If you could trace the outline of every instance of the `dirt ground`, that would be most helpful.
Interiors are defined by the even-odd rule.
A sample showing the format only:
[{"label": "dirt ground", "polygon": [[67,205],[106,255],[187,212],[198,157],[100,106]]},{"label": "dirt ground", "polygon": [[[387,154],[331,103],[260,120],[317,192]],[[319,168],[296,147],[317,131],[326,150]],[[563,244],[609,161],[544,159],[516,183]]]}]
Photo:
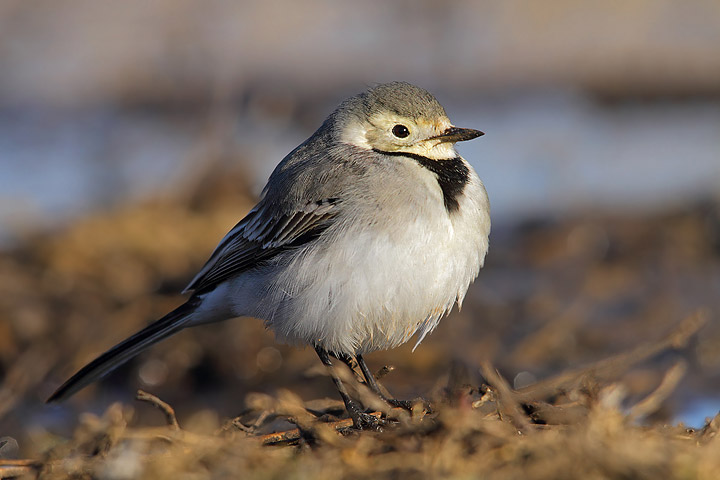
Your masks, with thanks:
[{"label": "dirt ground", "polygon": [[[358,385],[355,393],[385,420],[381,432],[356,432],[349,427],[331,383],[311,350],[278,345],[257,319],[241,319],[186,331],[160,344],[65,403],[45,406],[44,400],[67,377],[98,354],[182,302],[178,294],[207,257],[218,240],[252,205],[242,172],[209,171],[181,197],[164,197],[84,217],[61,229],[28,236],[18,245],[0,255],[0,478],[237,478],[717,478],[720,417],[708,418],[704,424],[685,426],[675,420],[699,402],[720,398],[720,328],[717,321],[720,293],[720,206],[712,200],[651,217],[610,216],[591,212],[573,219],[549,219],[494,227],[487,265],[475,282],[461,311],[453,311],[413,354],[410,345],[368,356],[369,363],[383,375],[382,381],[398,398],[427,398],[431,412],[419,401],[411,412],[385,407]],[[148,392],[135,399],[138,388]]]}]

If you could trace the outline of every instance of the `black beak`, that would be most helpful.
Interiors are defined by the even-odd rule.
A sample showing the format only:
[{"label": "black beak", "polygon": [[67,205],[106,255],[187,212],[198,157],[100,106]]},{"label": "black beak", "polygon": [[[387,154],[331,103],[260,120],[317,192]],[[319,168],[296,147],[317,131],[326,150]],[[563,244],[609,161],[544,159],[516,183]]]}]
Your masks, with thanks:
[{"label": "black beak", "polygon": [[449,127],[451,128],[446,129],[443,133],[431,138],[439,140],[444,143],[447,142],[454,142],[471,140],[485,134],[481,131],[467,128]]}]

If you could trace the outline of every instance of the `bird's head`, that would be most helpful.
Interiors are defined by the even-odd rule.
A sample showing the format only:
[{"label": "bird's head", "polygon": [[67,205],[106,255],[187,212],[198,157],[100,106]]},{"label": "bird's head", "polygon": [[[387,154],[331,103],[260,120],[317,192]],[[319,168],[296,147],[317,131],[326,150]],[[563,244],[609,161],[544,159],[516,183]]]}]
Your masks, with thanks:
[{"label": "bird's head", "polygon": [[443,107],[430,93],[423,89],[405,82],[394,82],[379,85],[345,101],[334,113],[337,131],[342,142],[366,149],[391,153],[405,153],[419,155],[434,160],[442,160],[457,157],[453,144],[459,141],[469,140],[481,136],[483,132],[467,128],[459,128],[452,125]]}]

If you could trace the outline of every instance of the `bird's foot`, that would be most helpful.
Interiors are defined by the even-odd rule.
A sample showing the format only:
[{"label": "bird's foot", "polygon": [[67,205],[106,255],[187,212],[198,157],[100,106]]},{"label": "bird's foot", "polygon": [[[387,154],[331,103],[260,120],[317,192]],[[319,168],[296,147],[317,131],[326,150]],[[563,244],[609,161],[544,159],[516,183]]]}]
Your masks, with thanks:
[{"label": "bird's foot", "polygon": [[351,415],[354,427],[360,430],[381,431],[383,426],[385,422],[378,416],[370,414],[364,412],[360,412],[354,415],[352,413]]},{"label": "bird's foot", "polygon": [[361,430],[380,431],[382,426],[384,425],[384,421],[377,415],[367,413],[363,412],[357,404],[353,402],[346,405],[348,413],[353,421],[354,428]]}]

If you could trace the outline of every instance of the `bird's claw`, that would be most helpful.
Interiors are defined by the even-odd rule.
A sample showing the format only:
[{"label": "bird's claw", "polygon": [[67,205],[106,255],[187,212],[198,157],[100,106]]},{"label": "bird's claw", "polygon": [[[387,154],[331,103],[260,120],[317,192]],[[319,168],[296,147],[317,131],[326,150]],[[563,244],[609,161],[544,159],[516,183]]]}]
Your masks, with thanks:
[{"label": "bird's claw", "polygon": [[359,430],[381,431],[384,423],[382,419],[378,416],[362,412],[355,412],[350,414],[352,418],[354,427]]}]

